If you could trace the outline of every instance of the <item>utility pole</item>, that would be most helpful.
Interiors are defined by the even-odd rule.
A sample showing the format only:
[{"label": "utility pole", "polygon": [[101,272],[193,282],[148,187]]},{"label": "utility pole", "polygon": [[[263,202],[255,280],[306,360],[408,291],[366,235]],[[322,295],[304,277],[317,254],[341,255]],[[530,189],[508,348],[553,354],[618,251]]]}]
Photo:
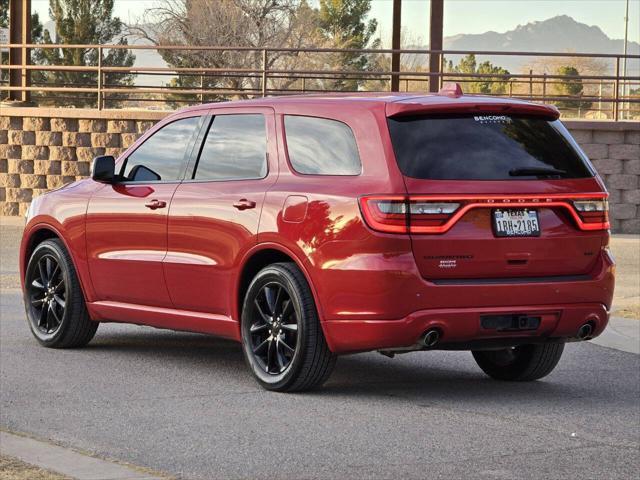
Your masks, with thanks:
[{"label": "utility pole", "polygon": [[[401,6],[402,0],[393,0],[393,12],[392,35],[392,50],[398,50],[401,48]],[[400,53],[394,52],[392,55],[392,59],[391,68],[392,72],[399,72],[401,64],[400,61]],[[400,74],[392,74],[391,81],[391,92],[398,92],[400,83]]]},{"label": "utility pole", "polygon": [[[622,96],[626,98],[627,92],[627,84],[626,80],[627,72],[627,61],[626,54],[627,56],[628,32],[629,10],[629,0],[626,0],[626,8],[624,20],[625,21],[624,38],[624,45],[623,50],[624,54],[623,63],[623,77],[626,79],[623,82],[623,89]],[[623,104],[624,107],[624,101]]]},{"label": "utility pole", "polygon": [[[430,42],[429,47],[430,51],[443,49],[443,20],[444,0],[431,0],[430,13]],[[429,60],[429,89],[430,92],[437,92],[439,89],[439,82],[441,70],[441,58],[442,54],[436,54],[430,53]]]}]

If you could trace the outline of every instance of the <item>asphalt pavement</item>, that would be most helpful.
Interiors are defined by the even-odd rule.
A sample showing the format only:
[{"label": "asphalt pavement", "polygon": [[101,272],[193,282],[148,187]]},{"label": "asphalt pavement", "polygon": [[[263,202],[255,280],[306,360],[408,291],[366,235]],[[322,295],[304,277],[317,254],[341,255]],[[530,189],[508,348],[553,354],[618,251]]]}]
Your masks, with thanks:
[{"label": "asphalt pavement", "polygon": [[103,324],[87,349],[61,351],[39,347],[28,331],[19,291],[13,287],[12,272],[14,268],[5,236],[0,247],[0,272],[4,277],[0,299],[0,428],[21,432],[64,446],[184,478],[216,479],[221,478],[496,478],[636,478],[640,467],[640,356],[588,343],[568,344],[560,364],[549,377],[534,383],[502,383],[485,378],[468,352],[423,352],[387,358],[373,352],[341,357],[329,382],[318,393],[280,394],[260,390],[245,367],[239,345],[210,337],[129,325]]}]

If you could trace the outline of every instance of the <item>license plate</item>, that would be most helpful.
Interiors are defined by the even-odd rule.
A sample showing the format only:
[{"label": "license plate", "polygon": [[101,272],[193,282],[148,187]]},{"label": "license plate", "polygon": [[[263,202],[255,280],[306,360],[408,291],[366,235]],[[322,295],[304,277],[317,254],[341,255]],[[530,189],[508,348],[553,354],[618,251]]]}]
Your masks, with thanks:
[{"label": "license plate", "polygon": [[493,211],[493,223],[495,235],[499,237],[513,237],[536,236],[540,236],[540,230],[537,210],[521,209],[497,209]]}]

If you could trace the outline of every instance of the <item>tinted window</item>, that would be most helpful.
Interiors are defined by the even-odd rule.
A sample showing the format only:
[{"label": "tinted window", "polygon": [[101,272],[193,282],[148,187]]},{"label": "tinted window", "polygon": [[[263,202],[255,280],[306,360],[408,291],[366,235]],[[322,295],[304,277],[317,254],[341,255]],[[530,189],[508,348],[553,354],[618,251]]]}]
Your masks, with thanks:
[{"label": "tinted window", "polygon": [[156,132],[131,154],[125,163],[123,172],[124,180],[133,181],[173,181],[181,179],[184,164],[186,151],[194,132],[200,121],[200,117],[190,117],[169,123]]},{"label": "tinted window", "polygon": [[484,180],[554,178],[580,178],[594,176],[581,156],[572,146],[565,129],[558,121],[552,122],[543,119],[525,118],[506,116],[478,115],[474,116],[418,117],[390,118],[388,123],[396,158],[403,175],[423,179],[461,179]]},{"label": "tinted window", "polygon": [[215,117],[207,135],[199,160],[194,178],[202,180],[222,180],[263,178],[267,174],[266,151],[266,132],[264,116],[259,114],[240,114],[236,115],[223,115]]},{"label": "tinted window", "polygon": [[361,164],[354,136],[352,130],[344,123],[337,121],[319,118],[299,116],[285,116],[286,139],[289,158],[294,169],[298,172],[304,174],[333,175],[358,175],[361,171]]}]

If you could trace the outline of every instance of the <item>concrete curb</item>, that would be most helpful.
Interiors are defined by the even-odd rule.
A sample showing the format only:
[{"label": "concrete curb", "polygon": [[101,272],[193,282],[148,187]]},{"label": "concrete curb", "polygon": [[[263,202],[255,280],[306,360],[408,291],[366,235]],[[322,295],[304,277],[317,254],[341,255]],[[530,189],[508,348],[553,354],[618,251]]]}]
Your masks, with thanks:
[{"label": "concrete curb", "polygon": [[609,324],[603,333],[592,341],[592,343],[605,347],[631,353],[640,354],[640,320],[636,319],[630,319],[619,317],[611,317]]},{"label": "concrete curb", "polygon": [[56,445],[3,431],[0,431],[0,451],[4,454],[18,459],[26,463],[71,477],[78,480],[166,480],[166,478],[151,475],[123,465],[82,454]]}]

